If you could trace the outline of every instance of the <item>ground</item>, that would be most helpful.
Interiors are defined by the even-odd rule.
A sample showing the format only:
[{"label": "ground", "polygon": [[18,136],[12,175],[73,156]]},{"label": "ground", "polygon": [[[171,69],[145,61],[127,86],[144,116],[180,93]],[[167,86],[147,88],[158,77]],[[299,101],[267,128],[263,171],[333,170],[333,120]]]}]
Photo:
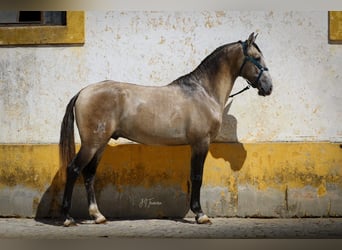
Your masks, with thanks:
[{"label": "ground", "polygon": [[281,219],[239,218],[212,218],[212,225],[201,225],[195,224],[194,218],[186,218],[182,220],[161,220],[157,219],[141,220],[110,220],[105,224],[95,225],[92,221],[86,220],[78,221],[78,226],[67,228],[61,226],[62,221],[54,220],[45,220],[37,221],[33,219],[15,218],[0,218],[0,239],[91,239],[95,238],[99,239],[104,238],[154,238],[161,239],[165,238],[188,239],[244,239],[248,238],[257,239],[290,239],[294,238],[305,239],[312,239],[316,238],[325,239],[342,239],[342,218],[303,218]]}]

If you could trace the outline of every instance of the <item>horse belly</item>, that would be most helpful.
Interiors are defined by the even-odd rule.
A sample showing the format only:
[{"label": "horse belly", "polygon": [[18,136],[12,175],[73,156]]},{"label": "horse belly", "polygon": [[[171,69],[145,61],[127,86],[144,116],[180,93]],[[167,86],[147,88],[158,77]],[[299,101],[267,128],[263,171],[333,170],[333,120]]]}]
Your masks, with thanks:
[{"label": "horse belly", "polygon": [[188,144],[188,142],[185,136],[181,134],[177,134],[177,130],[175,133],[171,134],[172,133],[171,129],[169,132],[171,133],[161,133],[160,131],[156,132],[153,131],[140,129],[140,130],[131,131],[130,133],[124,133],[123,137],[127,138],[128,139],[139,143],[151,145],[181,145]]},{"label": "horse belly", "polygon": [[159,145],[164,144],[173,145],[180,145],[188,143],[186,133],[186,126],[184,114],[180,110],[169,107],[169,109],[158,106],[148,105],[137,105],[135,112],[132,112],[122,119],[120,123],[120,134],[124,137],[137,142],[147,144],[152,144]]}]

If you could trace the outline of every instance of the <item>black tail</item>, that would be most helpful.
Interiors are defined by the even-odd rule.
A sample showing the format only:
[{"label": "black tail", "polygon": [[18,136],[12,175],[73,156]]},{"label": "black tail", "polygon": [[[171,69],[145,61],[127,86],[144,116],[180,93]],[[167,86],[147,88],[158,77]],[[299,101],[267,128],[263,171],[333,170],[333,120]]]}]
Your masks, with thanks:
[{"label": "black tail", "polygon": [[79,95],[79,93],[77,93],[70,101],[67,106],[66,110],[61,126],[60,136],[59,147],[60,154],[61,166],[66,167],[69,162],[74,158],[75,154],[74,130],[74,106],[77,99]]}]

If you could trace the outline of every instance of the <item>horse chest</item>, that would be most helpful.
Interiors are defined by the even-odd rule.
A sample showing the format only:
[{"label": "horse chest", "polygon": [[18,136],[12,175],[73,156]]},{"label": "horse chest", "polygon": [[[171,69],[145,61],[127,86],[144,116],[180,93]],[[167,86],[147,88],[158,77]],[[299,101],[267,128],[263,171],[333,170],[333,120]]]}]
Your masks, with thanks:
[{"label": "horse chest", "polygon": [[200,138],[209,137],[210,139],[216,137],[219,131],[221,125],[222,119],[222,115],[219,111],[219,107],[214,103],[209,103],[202,102],[197,105],[194,105],[189,111],[187,129],[186,133],[190,141],[197,140]]}]

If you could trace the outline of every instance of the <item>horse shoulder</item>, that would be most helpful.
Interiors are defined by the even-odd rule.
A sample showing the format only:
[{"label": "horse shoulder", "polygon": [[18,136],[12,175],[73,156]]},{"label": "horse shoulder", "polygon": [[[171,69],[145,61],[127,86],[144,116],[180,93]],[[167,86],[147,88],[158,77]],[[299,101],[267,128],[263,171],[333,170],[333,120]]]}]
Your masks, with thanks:
[{"label": "horse shoulder", "polygon": [[199,137],[209,136],[210,139],[213,139],[218,133],[220,129],[222,121],[222,112],[219,104],[215,100],[215,99],[210,96],[206,93],[198,93],[198,95],[192,97],[191,104],[187,106],[189,106],[189,113],[190,121],[188,129],[188,136],[192,138],[192,137],[196,137],[201,136]]}]

